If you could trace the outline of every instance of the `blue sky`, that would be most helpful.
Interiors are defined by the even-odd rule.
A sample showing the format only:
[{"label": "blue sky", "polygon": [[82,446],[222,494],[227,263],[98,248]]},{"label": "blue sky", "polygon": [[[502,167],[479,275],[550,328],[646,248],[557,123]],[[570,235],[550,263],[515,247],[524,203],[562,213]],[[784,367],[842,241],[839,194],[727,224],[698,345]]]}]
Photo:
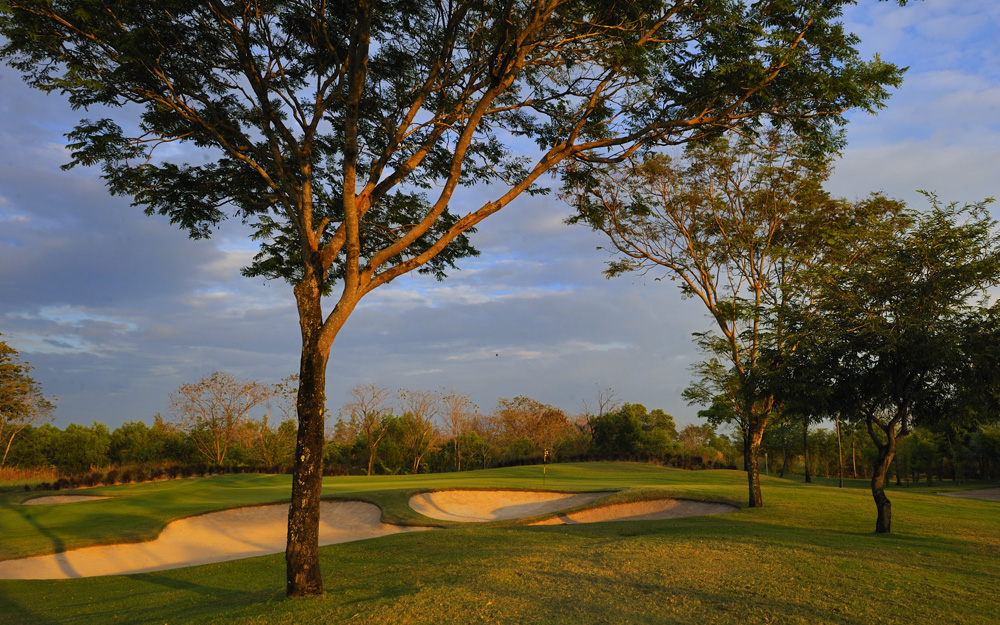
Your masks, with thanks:
[{"label": "blue sky", "polygon": [[[63,136],[81,116],[58,98],[29,90],[12,69],[1,67],[0,82],[0,334],[31,363],[46,392],[57,397],[56,424],[150,420],[157,411],[167,416],[170,391],[215,370],[273,382],[297,370],[298,338],[290,286],[241,278],[239,270],[255,252],[238,223],[229,223],[211,241],[192,241],[161,218],[149,218],[120,198],[110,198],[94,171],[58,169],[68,159]],[[689,382],[688,367],[699,359],[690,334],[710,327],[698,301],[681,300],[674,283],[633,276],[604,280],[602,240],[585,228],[563,225],[568,208],[553,196],[523,198],[483,223],[473,241],[483,255],[467,261],[443,283],[421,277],[402,279],[368,296],[337,339],[328,369],[328,401],[332,410],[344,404],[349,388],[370,381],[395,389],[453,389],[470,394],[483,411],[492,410],[498,398],[524,394],[574,412],[601,387],[612,387],[621,399],[664,409],[683,423],[695,422],[697,410],[679,397]],[[906,7],[863,0],[846,14],[848,28],[862,37],[861,51],[910,68],[904,83],[877,117],[852,112],[846,149],[827,188],[834,194],[854,199],[879,190],[922,207],[917,189],[936,191],[944,201],[970,202],[998,194],[1000,185],[1000,4],[992,0],[928,0]]]}]

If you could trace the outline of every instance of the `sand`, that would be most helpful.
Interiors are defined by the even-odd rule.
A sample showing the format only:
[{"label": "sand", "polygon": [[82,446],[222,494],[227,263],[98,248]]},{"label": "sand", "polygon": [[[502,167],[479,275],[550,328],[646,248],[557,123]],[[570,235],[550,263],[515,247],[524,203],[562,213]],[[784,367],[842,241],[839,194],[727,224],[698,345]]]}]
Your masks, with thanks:
[{"label": "sand", "polygon": [[[169,524],[156,539],[149,542],[88,547],[57,554],[0,562],[0,579],[56,579],[125,574],[162,570],[283,552],[286,544],[288,503],[232,509],[179,520]],[[381,523],[381,510],[375,505],[362,502],[322,502],[319,543],[323,545],[360,540],[404,532],[423,530],[432,528],[395,526]]]},{"label": "sand", "polygon": [[449,490],[417,494],[409,500],[410,507],[419,513],[434,519],[463,522],[482,522],[525,518],[547,514],[587,504],[609,493],[603,492],[565,493],[534,491],[487,490]]},{"label": "sand", "polygon": [[733,505],[688,500],[660,499],[599,507],[557,516],[534,523],[532,525],[552,525],[622,521],[657,520],[728,513],[738,509]]},{"label": "sand", "polygon": [[[288,505],[280,504],[239,508],[182,519],[169,524],[156,539],[147,542],[87,547],[57,554],[0,562],[0,579],[57,579],[138,573],[184,567],[282,552],[285,548]],[[526,518],[556,513],[590,503],[610,493],[604,492],[568,493],[500,490],[452,490],[418,494],[410,498],[410,505],[415,511],[434,519],[464,522],[480,522]],[[554,516],[534,524],[543,525],[663,519],[726,513],[738,509],[732,505],[684,500],[662,499],[600,507]],[[381,523],[381,509],[368,502],[321,502],[320,544],[325,545],[433,528],[396,526]],[[97,497],[53,496],[28,500],[25,504],[64,503]],[[1000,497],[1000,489],[947,494],[957,496],[973,496],[978,493],[989,493],[993,498]]]},{"label": "sand", "polygon": [[1000,502],[1000,488],[991,488],[987,489],[971,490],[966,491],[939,493],[946,496],[965,498]]},{"label": "sand", "polygon": [[110,497],[102,496],[66,495],[57,495],[55,496],[45,496],[33,498],[22,502],[22,505],[34,505],[57,504],[63,504],[77,502],[107,499]]}]

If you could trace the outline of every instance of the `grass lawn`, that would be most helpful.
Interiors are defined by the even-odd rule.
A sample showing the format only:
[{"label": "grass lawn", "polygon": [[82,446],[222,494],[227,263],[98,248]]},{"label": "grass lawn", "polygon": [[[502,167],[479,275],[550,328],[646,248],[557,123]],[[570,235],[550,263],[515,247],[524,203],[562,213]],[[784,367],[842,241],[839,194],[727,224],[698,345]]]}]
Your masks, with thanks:
[{"label": "grass lawn", "polygon": [[[1000,585],[1000,503],[940,497],[927,489],[893,489],[893,535],[874,535],[874,504],[865,488],[838,488],[765,477],[762,482],[765,507],[716,516],[658,521],[531,527],[507,521],[473,526],[433,522],[446,530],[405,534],[320,548],[327,594],[306,600],[285,600],[283,554],[130,576],[48,581],[0,581],[0,623],[360,623],[566,623],[805,623],[994,624],[1000,614],[995,595]],[[20,506],[32,493],[0,494],[0,560],[90,544],[149,538],[173,519],[231,506],[286,500],[290,486],[289,477],[243,475],[88,489],[84,493],[112,495],[113,499],[60,506]],[[549,465],[543,488],[563,490],[619,490],[616,499],[626,500],[658,494],[745,504],[746,474],[733,471],[688,472],[634,464]],[[540,467],[515,468],[428,476],[326,478],[323,496],[363,499],[381,504],[387,521],[428,524],[405,505],[410,493],[437,488],[542,488]]]}]

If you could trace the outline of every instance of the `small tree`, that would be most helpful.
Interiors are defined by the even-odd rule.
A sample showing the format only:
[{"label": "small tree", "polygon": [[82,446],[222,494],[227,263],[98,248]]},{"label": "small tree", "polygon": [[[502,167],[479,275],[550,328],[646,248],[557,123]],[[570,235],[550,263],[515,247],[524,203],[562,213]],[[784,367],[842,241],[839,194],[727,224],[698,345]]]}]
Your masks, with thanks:
[{"label": "small tree", "polygon": [[352,400],[344,408],[344,412],[350,415],[350,422],[366,446],[367,450],[367,475],[371,475],[378,446],[387,433],[392,412],[388,402],[390,391],[373,383],[356,386],[351,390]]},{"label": "small tree", "polygon": [[440,394],[429,391],[410,391],[402,390],[400,394],[400,403],[401,409],[404,413],[401,419],[401,423],[403,443],[412,461],[411,468],[412,473],[418,473],[422,459],[436,444],[439,437],[434,421],[441,412]]},{"label": "small tree", "polygon": [[581,415],[583,418],[589,438],[590,445],[593,447],[595,443],[594,426],[595,421],[605,415],[616,411],[620,408],[621,404],[616,392],[611,387],[602,387],[598,386],[595,400],[592,404],[589,399],[584,398],[581,403]]},{"label": "small tree", "polygon": [[[298,374],[293,374],[283,378],[271,387],[267,403],[267,411],[260,421],[253,424],[250,432],[251,436],[247,446],[251,448],[256,461],[267,466],[282,465],[290,461],[295,445],[295,433],[296,399],[298,391]],[[272,408],[277,409],[280,418],[276,427],[271,427]]]},{"label": "small tree", "polygon": [[[808,360],[810,370],[823,372],[818,379],[833,386],[832,406],[851,418],[863,422],[876,449],[871,488],[877,511],[876,533],[891,532],[891,503],[884,491],[884,483],[901,441],[916,424],[940,422],[951,408],[967,402],[969,396],[996,396],[1000,367],[994,351],[1000,332],[997,309],[987,308],[981,298],[1000,281],[1000,236],[986,208],[988,201],[970,205],[942,205],[930,194],[931,209],[924,213],[898,208],[887,212],[884,221],[863,223],[846,231],[826,263],[810,272],[811,288],[818,296],[818,305],[802,315],[800,348],[797,358]],[[971,380],[987,383],[971,388]]]},{"label": "small tree", "polygon": [[219,465],[224,463],[231,446],[255,409],[267,401],[271,391],[267,386],[255,381],[244,381],[222,372],[215,372],[194,383],[181,385],[171,396],[171,411],[175,418],[189,433],[190,438],[198,452],[207,462]]},{"label": "small tree", "polygon": [[463,454],[467,452],[462,447],[463,435],[470,430],[478,413],[478,408],[467,395],[452,390],[443,393],[441,399],[443,407],[443,420],[447,431],[451,438],[454,454],[454,465],[455,471],[461,471]]},{"label": "small tree", "polygon": [[523,450],[529,454],[542,454],[544,450],[554,451],[557,442],[570,433],[570,426],[566,414],[560,409],[523,396],[519,396],[512,399],[500,398],[492,416],[502,440],[508,443],[520,440],[530,441],[530,449]]},{"label": "small tree", "polygon": [[489,468],[494,460],[501,452],[500,445],[500,435],[497,421],[489,415],[485,415],[474,412],[470,421],[468,429],[464,435],[465,442],[463,448],[467,450],[470,458],[478,463],[480,468],[485,469]]},{"label": "small tree", "polygon": [[4,341],[0,341],[0,444],[3,450],[0,460],[0,468],[5,464],[12,445],[16,437],[28,427],[50,419],[55,405],[42,394],[41,387],[29,374],[32,368],[29,363],[21,361],[18,352]]}]

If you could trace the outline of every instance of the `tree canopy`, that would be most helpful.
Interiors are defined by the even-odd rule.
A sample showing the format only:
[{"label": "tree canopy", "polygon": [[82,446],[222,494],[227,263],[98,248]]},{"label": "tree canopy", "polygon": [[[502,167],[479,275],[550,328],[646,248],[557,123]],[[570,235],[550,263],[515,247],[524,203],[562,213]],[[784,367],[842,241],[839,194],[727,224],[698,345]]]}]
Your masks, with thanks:
[{"label": "tree canopy", "polygon": [[[899,442],[917,424],[932,425],[943,420],[973,416],[995,402],[1000,361],[997,357],[997,309],[989,297],[989,289],[1000,284],[1000,233],[986,208],[990,200],[969,205],[943,204],[930,194],[931,208],[923,213],[897,204],[888,206],[882,218],[841,230],[842,240],[824,264],[814,267],[807,280],[816,296],[817,306],[798,312],[797,331],[801,337],[788,378],[828,386],[827,402],[830,410],[864,423],[878,451],[871,488],[878,512],[876,532],[891,531],[891,506],[882,486]],[[795,366],[807,373],[795,375]]]},{"label": "tree canopy", "polygon": [[618,165],[595,166],[568,176],[564,194],[579,211],[570,222],[583,222],[606,234],[616,255],[605,273],[611,277],[628,271],[653,272],[679,282],[683,295],[701,301],[714,323],[713,330],[698,335],[698,342],[709,358],[694,368],[700,378],[684,394],[690,402],[722,406],[713,415],[735,421],[743,437],[750,506],[763,505],[755,459],[765,427],[778,406],[769,383],[764,354],[779,353],[788,347],[783,318],[786,305],[795,292],[802,271],[822,253],[824,231],[845,206],[829,197],[822,187],[831,170],[829,156],[815,153],[805,140],[774,128],[760,137],[716,138],[689,144],[680,159],[660,152]]},{"label": "tree canopy", "polygon": [[16,436],[27,427],[49,418],[54,407],[52,401],[45,397],[39,384],[30,376],[31,366],[21,360],[18,351],[4,341],[0,341],[0,444],[3,450],[0,456],[0,468],[4,465]]}]

